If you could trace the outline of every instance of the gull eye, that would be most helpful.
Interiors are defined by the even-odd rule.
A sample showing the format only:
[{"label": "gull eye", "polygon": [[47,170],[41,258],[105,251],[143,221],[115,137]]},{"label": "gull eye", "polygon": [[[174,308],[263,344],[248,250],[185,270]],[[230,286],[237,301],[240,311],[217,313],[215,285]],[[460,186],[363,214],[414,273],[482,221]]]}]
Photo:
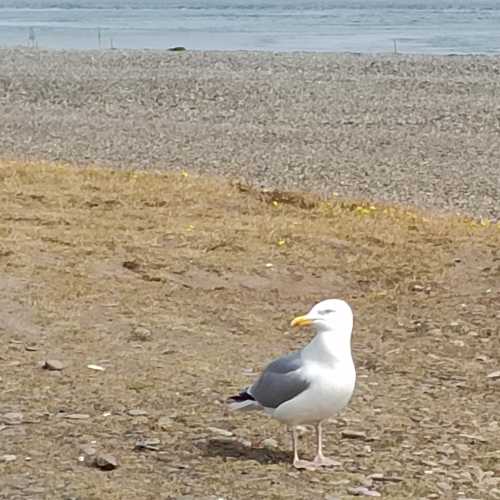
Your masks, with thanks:
[{"label": "gull eye", "polygon": [[330,314],[336,312],[332,309],[328,309],[324,310],[318,312],[322,315],[325,315]]}]

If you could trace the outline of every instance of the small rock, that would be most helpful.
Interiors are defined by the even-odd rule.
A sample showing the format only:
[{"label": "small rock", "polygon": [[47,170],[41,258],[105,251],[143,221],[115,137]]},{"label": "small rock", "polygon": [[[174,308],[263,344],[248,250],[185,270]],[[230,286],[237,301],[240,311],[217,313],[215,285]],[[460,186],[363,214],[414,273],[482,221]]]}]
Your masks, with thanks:
[{"label": "small rock", "polygon": [[340,480],[335,480],[329,481],[329,485],[330,484],[333,486],[342,486],[346,485],[350,483],[350,480],[348,479],[338,479]]},{"label": "small rock", "polygon": [[234,437],[222,436],[215,436],[208,439],[208,442],[212,444],[225,445],[229,443],[234,443],[238,439]]},{"label": "small rock", "polygon": [[351,487],[347,488],[347,491],[353,495],[358,496],[379,497],[381,496],[381,494],[375,490],[371,490],[365,487],[361,486],[357,487]]},{"label": "small rock", "polygon": [[263,447],[269,450],[275,449],[278,447],[278,443],[275,439],[271,438],[266,438],[268,439],[264,439],[261,444],[262,444]]},{"label": "small rock", "polygon": [[91,455],[95,455],[97,452],[96,448],[91,445],[84,445],[80,447],[80,454]]},{"label": "small rock", "polygon": [[4,463],[16,461],[15,460],[17,459],[17,456],[12,454],[6,454],[1,456],[0,457],[0,462],[6,462]]},{"label": "small rock", "polygon": [[233,433],[227,430],[219,428],[213,427],[209,427],[206,429],[214,434],[217,434],[221,436],[229,437],[233,436]]},{"label": "small rock", "polygon": [[85,445],[80,448],[79,453],[79,458],[78,456],[79,461],[84,463],[88,466],[92,466],[95,465],[95,456],[97,453],[97,451],[93,446],[89,445]]},{"label": "small rock", "polygon": [[113,455],[107,454],[98,454],[95,458],[95,462],[94,462],[96,467],[102,470],[106,470],[106,471],[115,469],[119,466],[118,461]]},{"label": "small rock", "polygon": [[147,341],[151,340],[152,336],[152,332],[146,328],[142,327],[136,327],[132,332],[132,339],[136,341]]},{"label": "small rock", "polygon": [[311,431],[307,427],[302,425],[298,425],[295,429],[298,436],[301,437],[309,433]]},{"label": "small rock", "polygon": [[252,442],[249,440],[247,440],[242,438],[237,440],[237,442],[241,444],[243,447],[250,448],[252,447]]},{"label": "small rock", "polygon": [[424,287],[421,285],[416,284],[414,285],[413,286],[413,290],[419,292],[424,290]]},{"label": "small rock", "polygon": [[500,379],[500,370],[498,370],[493,372],[492,372],[487,375],[487,378],[494,380]]},{"label": "small rock", "polygon": [[64,415],[64,418],[72,420],[84,420],[90,418],[90,415],[86,414],[66,414],[68,415]]},{"label": "small rock", "polygon": [[105,368],[101,366],[92,364],[90,364],[86,366],[88,368],[95,371],[105,371]]},{"label": "small rock", "polygon": [[25,345],[25,350],[31,352],[37,351],[38,349],[38,347],[33,345]]},{"label": "small rock", "polygon": [[60,371],[64,369],[64,366],[62,362],[58,360],[52,359],[48,359],[50,360],[45,360],[44,364],[42,366],[43,369],[46,369],[52,371]]},{"label": "small rock", "polygon": [[22,423],[24,419],[23,414],[19,412],[11,412],[4,414],[1,418],[2,422],[7,425],[18,425]]},{"label": "small rock", "polygon": [[374,473],[369,476],[373,481],[386,482],[399,482],[403,481],[403,478],[399,476],[387,476],[382,473]]},{"label": "small rock", "polygon": [[452,487],[449,482],[441,481],[441,482],[437,482],[436,485],[440,490],[445,491],[449,491],[453,488]]},{"label": "small rock", "polygon": [[128,415],[135,417],[148,415],[148,412],[144,410],[138,409],[132,409],[127,411]]},{"label": "small rock", "polygon": [[138,440],[135,444],[135,449],[138,450],[150,450],[155,451],[159,450],[159,447],[161,443],[159,439],[155,438],[145,438],[147,439],[142,439]]},{"label": "small rock", "polygon": [[158,420],[157,425],[160,430],[166,430],[172,427],[173,423],[173,421],[170,417],[164,416]]},{"label": "small rock", "polygon": [[479,435],[472,435],[463,433],[459,435],[459,436],[470,440],[485,443],[488,441],[487,439]]},{"label": "small rock", "polygon": [[140,427],[149,424],[149,417],[145,416],[139,416],[133,418],[133,422],[135,426]]},{"label": "small rock", "polygon": [[367,436],[365,432],[360,431],[348,430],[343,430],[341,433],[342,438],[356,439],[360,439],[365,440]]}]

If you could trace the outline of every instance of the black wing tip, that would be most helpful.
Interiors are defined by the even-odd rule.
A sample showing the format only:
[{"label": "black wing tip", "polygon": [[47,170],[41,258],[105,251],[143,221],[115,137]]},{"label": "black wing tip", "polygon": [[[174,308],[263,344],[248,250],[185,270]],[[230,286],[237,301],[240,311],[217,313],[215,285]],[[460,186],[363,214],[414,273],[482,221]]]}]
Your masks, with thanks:
[{"label": "black wing tip", "polygon": [[252,401],[256,401],[254,397],[249,393],[245,390],[236,395],[232,396],[227,400],[230,402],[237,402]]}]

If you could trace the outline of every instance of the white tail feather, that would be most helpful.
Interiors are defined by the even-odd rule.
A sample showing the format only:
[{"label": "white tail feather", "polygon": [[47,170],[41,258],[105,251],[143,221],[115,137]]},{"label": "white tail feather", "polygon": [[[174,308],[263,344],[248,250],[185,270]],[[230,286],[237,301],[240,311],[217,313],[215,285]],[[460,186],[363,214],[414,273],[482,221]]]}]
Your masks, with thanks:
[{"label": "white tail feather", "polygon": [[253,400],[248,400],[244,401],[230,401],[228,404],[228,409],[231,411],[241,411],[239,410],[245,411],[262,409],[261,405],[257,402]]}]

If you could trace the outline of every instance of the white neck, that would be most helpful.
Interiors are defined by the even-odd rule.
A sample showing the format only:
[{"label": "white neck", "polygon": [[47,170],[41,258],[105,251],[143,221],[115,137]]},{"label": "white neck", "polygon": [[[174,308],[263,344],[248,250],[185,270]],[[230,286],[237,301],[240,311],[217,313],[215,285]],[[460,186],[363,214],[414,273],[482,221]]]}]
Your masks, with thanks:
[{"label": "white neck", "polygon": [[332,365],[336,365],[340,363],[347,363],[352,364],[351,345],[351,332],[352,328],[350,324],[348,329],[345,327],[340,331],[328,328],[320,328],[313,340],[302,350],[304,359],[312,359]]}]

